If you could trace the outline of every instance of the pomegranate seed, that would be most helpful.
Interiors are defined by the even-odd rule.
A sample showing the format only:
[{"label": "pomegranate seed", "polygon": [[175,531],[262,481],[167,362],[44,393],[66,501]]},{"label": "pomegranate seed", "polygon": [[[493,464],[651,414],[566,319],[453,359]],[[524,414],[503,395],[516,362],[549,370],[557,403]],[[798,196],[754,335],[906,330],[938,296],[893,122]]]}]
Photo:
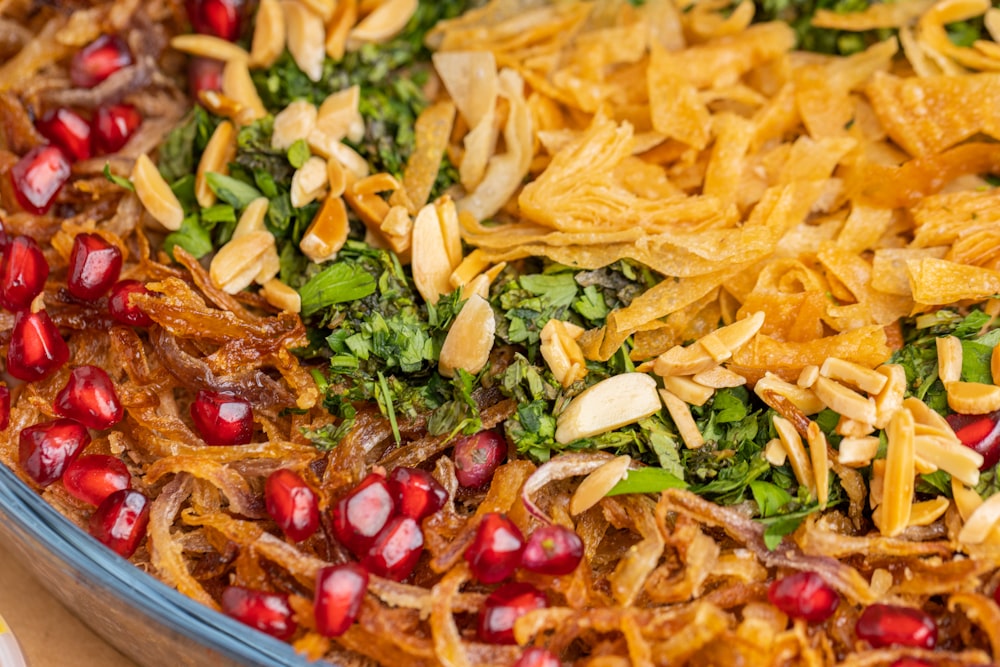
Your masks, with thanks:
[{"label": "pomegranate seed", "polygon": [[515,644],[513,627],[516,620],[531,611],[546,608],[549,604],[543,593],[530,584],[519,582],[505,584],[487,597],[478,619],[478,636],[481,641],[493,644]]},{"label": "pomegranate seed", "polygon": [[444,488],[430,473],[419,469],[403,467],[396,467],[388,477],[388,485],[399,513],[412,518],[419,522],[424,518],[433,514],[443,507],[448,498],[448,493]]},{"label": "pomegranate seed", "polygon": [[391,521],[378,535],[363,560],[363,564],[374,574],[397,581],[405,580],[413,571],[423,550],[424,538],[419,525],[415,520],[409,517],[398,516]]},{"label": "pomegranate seed", "polygon": [[933,618],[921,610],[915,608],[882,604],[873,604],[866,608],[857,620],[855,627],[856,634],[860,639],[868,641],[873,647],[878,648],[893,645],[899,645],[920,648],[933,649],[937,641],[937,626]]},{"label": "pomegranate seed", "polygon": [[769,586],[768,597],[772,604],[790,617],[813,623],[822,622],[831,616],[839,605],[840,599],[835,590],[819,575],[813,572],[799,572],[777,579]]},{"label": "pomegranate seed", "polygon": [[4,384],[0,384],[0,431],[6,430],[8,428],[10,420],[10,407],[11,399],[10,390],[8,386]]},{"label": "pomegranate seed", "polygon": [[29,308],[33,300],[43,291],[50,269],[42,251],[34,239],[24,236],[17,236],[7,245],[0,268],[0,304],[9,311],[16,312]]},{"label": "pomegranate seed", "polygon": [[289,640],[297,629],[287,594],[265,592],[237,586],[228,586],[221,595],[222,610],[228,615],[253,628],[282,640]]},{"label": "pomegranate seed", "polygon": [[31,426],[22,430],[19,436],[19,460],[22,470],[40,486],[45,487],[60,479],[67,467],[92,440],[85,426],[73,420],[63,418]]},{"label": "pomegranate seed", "polygon": [[536,647],[531,647],[524,651],[520,658],[511,667],[561,667],[561,663],[556,655],[547,649]]},{"label": "pomegranate seed", "polygon": [[251,441],[253,433],[253,414],[251,405],[247,400],[229,393],[200,390],[190,408],[191,416],[196,429],[207,444],[214,446],[244,445]]},{"label": "pomegranate seed", "polygon": [[133,63],[132,56],[123,40],[118,36],[103,34],[75,54],[70,65],[70,77],[73,84],[81,88],[91,88],[103,81],[117,71]]},{"label": "pomegranate seed", "polygon": [[125,464],[116,457],[98,454],[79,456],[67,466],[62,478],[64,486],[71,495],[85,502],[98,506],[108,497],[115,492],[131,488],[131,476]]},{"label": "pomegranate seed", "polygon": [[316,628],[319,633],[328,637],[335,637],[343,635],[358,617],[368,584],[369,578],[368,572],[358,564],[348,563],[335,566],[324,567],[318,572],[314,603],[314,611]]},{"label": "pomegranate seed", "polygon": [[74,160],[84,160],[91,157],[91,128],[89,123],[75,111],[67,108],[59,108],[46,113],[36,124],[39,132],[50,141],[61,148]]},{"label": "pomegranate seed", "polygon": [[199,33],[213,35],[229,41],[237,41],[242,31],[242,24],[245,4],[244,0],[186,0],[185,5],[194,30]]},{"label": "pomegranate seed", "polygon": [[197,100],[202,92],[221,91],[222,85],[222,74],[225,62],[209,58],[196,57],[191,59],[188,68],[188,78],[189,90],[191,97]]},{"label": "pomegranate seed", "polygon": [[988,470],[995,466],[1000,460],[1000,410],[984,415],[968,415],[954,414],[948,415],[946,419],[955,431],[956,435],[963,444],[982,455],[984,459],[979,470]]},{"label": "pomegranate seed", "polygon": [[70,164],[64,152],[55,145],[42,145],[33,149],[23,156],[10,170],[11,177],[17,201],[25,211],[38,215],[43,215],[48,211],[57,195],[70,176]]},{"label": "pomegranate seed", "polygon": [[122,264],[122,254],[118,247],[108,242],[99,235],[87,233],[76,234],[69,261],[67,281],[69,292],[76,298],[87,301],[93,301],[104,295],[118,279]]},{"label": "pomegranate seed", "polygon": [[584,546],[582,540],[574,531],[560,525],[548,525],[536,529],[530,536],[521,557],[521,566],[529,571],[541,574],[557,576],[567,575],[574,571],[582,559]]},{"label": "pomegranate seed", "polygon": [[285,534],[295,542],[301,542],[315,533],[319,526],[319,512],[317,496],[301,477],[291,470],[281,469],[270,474],[265,484],[265,503],[268,514],[279,526]]},{"label": "pomegranate seed", "polygon": [[131,294],[153,294],[138,280],[122,280],[111,287],[108,304],[109,313],[116,322],[129,326],[151,326],[154,322],[147,313],[131,303],[130,298]]},{"label": "pomegranate seed", "polygon": [[456,476],[462,487],[471,488],[481,487],[491,480],[496,469],[505,459],[507,451],[507,445],[503,438],[496,432],[487,430],[459,439],[454,446],[454,458],[456,466]]},{"label": "pomegranate seed", "polygon": [[89,365],[74,368],[65,387],[58,393],[54,402],[55,413],[75,420],[90,428],[98,430],[108,429],[121,421],[123,414],[123,409],[114,386],[109,376],[103,369]]},{"label": "pomegranate seed", "polygon": [[131,489],[122,489],[112,493],[100,504],[91,517],[89,528],[89,533],[103,544],[125,558],[129,558],[134,554],[146,533],[149,517],[149,500],[141,492]]},{"label": "pomegranate seed", "polygon": [[42,310],[37,312],[21,311],[16,314],[7,353],[7,371],[15,378],[26,381],[36,381],[46,378],[60,368],[69,359],[69,349],[57,328],[46,312]]},{"label": "pomegranate seed", "polygon": [[101,154],[108,154],[117,152],[124,146],[142,123],[142,117],[136,108],[127,104],[117,104],[98,108],[94,115],[92,129],[94,149]]},{"label": "pomegranate seed", "polygon": [[365,555],[379,534],[395,514],[395,507],[390,490],[384,477],[377,473],[370,474],[350,492],[336,503],[332,511],[332,528],[335,538],[349,549],[356,557],[361,558]]},{"label": "pomegranate seed", "polygon": [[521,532],[514,523],[503,514],[495,513],[487,513],[483,517],[472,543],[466,550],[464,555],[474,576],[483,583],[488,584],[499,583],[514,573],[520,562],[525,543]]}]

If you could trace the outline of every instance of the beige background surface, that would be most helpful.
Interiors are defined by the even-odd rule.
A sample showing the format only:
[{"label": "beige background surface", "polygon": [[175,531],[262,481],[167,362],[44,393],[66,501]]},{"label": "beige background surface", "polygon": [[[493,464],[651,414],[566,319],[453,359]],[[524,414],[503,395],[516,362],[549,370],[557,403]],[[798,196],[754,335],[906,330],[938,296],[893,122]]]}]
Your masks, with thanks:
[{"label": "beige background surface", "polygon": [[0,543],[0,613],[10,626],[26,656],[29,667],[65,667],[70,664],[76,667],[136,667],[134,663],[123,656],[92,632],[43,589],[7,552]]}]

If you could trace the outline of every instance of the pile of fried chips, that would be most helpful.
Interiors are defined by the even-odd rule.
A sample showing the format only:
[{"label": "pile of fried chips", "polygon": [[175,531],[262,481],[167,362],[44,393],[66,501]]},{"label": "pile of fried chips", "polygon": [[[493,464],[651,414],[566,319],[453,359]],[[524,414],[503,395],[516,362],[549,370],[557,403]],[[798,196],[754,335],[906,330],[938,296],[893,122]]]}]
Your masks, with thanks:
[{"label": "pile of fried chips", "polygon": [[633,358],[643,360],[747,312],[766,312],[765,328],[734,362],[750,378],[771,369],[792,380],[805,365],[820,363],[834,351],[868,367],[884,361],[898,337],[892,327],[899,318],[936,306],[986,298],[1000,292],[996,222],[1000,197],[982,176],[1000,170],[997,109],[1000,104],[1000,48],[990,40],[959,48],[948,40],[945,23],[981,17],[989,30],[1000,29],[1000,13],[986,0],[900,0],[853,14],[818,13],[816,25],[847,30],[898,29],[898,35],[849,58],[794,52],[794,32],[783,23],[752,24],[753,5],[746,1],[726,15],[729,2],[650,0],[638,8],[623,0],[569,3],[498,0],[438,27],[431,36],[437,70],[459,113],[449,151],[460,168],[466,195],[458,199],[465,239],[493,263],[537,255],[581,269],[598,268],[626,257],[643,263],[668,278],[580,339],[587,357],[604,361],[634,334]]}]

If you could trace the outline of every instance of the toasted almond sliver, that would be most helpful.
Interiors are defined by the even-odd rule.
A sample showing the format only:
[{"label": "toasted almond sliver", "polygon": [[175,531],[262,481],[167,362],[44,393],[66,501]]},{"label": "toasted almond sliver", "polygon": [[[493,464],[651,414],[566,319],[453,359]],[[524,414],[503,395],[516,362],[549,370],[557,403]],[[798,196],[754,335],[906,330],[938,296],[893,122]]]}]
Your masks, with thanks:
[{"label": "toasted almond sliver", "polygon": [[349,232],[349,225],[346,207],[342,198],[328,196],[308,227],[299,244],[300,250],[311,260],[319,264],[335,259],[339,251],[346,242]]},{"label": "toasted almond sliver", "polygon": [[947,472],[954,478],[970,486],[975,486],[979,483],[980,469],[984,456],[954,440],[936,435],[915,435],[915,453],[922,459],[930,464]]},{"label": "toasted almond sliver", "polygon": [[812,365],[808,365],[802,368],[796,383],[799,387],[806,388],[810,388],[814,383],[820,372],[819,367]]},{"label": "toasted almond sliver", "polygon": [[839,444],[838,453],[839,464],[854,468],[859,468],[869,465],[877,454],[880,442],[878,437],[872,436],[862,437],[844,437]]},{"label": "toasted almond sliver", "polygon": [[876,411],[874,399],[866,397],[834,380],[821,376],[813,384],[812,390],[821,401],[828,407],[838,413],[856,421],[867,423],[874,423],[876,418]]},{"label": "toasted almond sliver", "polygon": [[324,59],[326,55],[325,46],[326,38],[323,20],[305,4],[296,0],[283,0],[282,7],[285,17],[287,36],[287,48],[299,69],[313,82],[318,82],[322,76]]},{"label": "toasted almond sliver", "polygon": [[657,357],[654,362],[653,371],[662,377],[674,375],[691,375],[708,370],[717,365],[715,361],[700,343],[697,341],[688,346],[675,346]]},{"label": "toasted almond sliver", "polygon": [[286,312],[299,313],[301,310],[301,297],[297,291],[275,278],[265,283],[261,289],[261,293],[269,304]]},{"label": "toasted almond sliver", "polygon": [[874,425],[853,420],[841,415],[835,428],[835,432],[840,435],[850,437],[861,437],[869,435],[875,431]]},{"label": "toasted almond sliver", "polygon": [[961,342],[956,336],[943,336],[936,339],[936,346],[938,361],[938,374],[943,384],[961,381],[961,374],[963,359],[963,351]]},{"label": "toasted almond sliver", "polygon": [[298,208],[305,206],[320,197],[327,189],[328,184],[327,175],[327,162],[322,158],[313,155],[298,169],[294,172],[291,183],[290,198],[292,206]]},{"label": "toasted almond sliver", "polygon": [[477,248],[464,257],[460,263],[452,273],[449,279],[453,287],[458,288],[470,281],[485,270],[490,265],[490,261],[483,251]]},{"label": "toasted almond sliver", "polygon": [[710,332],[698,340],[711,357],[718,363],[722,363],[732,357],[732,350],[728,348],[725,344],[715,332]]},{"label": "toasted almond sliver", "polygon": [[659,389],[661,398],[683,441],[689,449],[696,449],[702,447],[705,443],[704,439],[697,426],[691,413],[689,405],[684,401],[667,389]]},{"label": "toasted almond sliver", "polygon": [[668,376],[663,378],[664,387],[683,401],[691,405],[700,406],[704,405],[714,394],[714,390],[701,384],[686,376]]},{"label": "toasted almond sliver", "polygon": [[386,0],[357,24],[348,34],[348,47],[369,43],[383,43],[390,39],[401,31],[416,11],[418,6],[418,0]]},{"label": "toasted almond sliver", "polygon": [[567,444],[576,440],[602,434],[639,421],[661,410],[662,406],[653,377],[635,372],[616,375],[596,383],[573,398],[566,409],[557,417],[556,441],[561,444]]},{"label": "toasted almond sliver", "polygon": [[131,177],[136,193],[147,212],[167,230],[174,231],[180,229],[183,219],[183,209],[178,199],[153,163],[147,155],[143,154],[136,160]]},{"label": "toasted almond sliver", "polygon": [[195,194],[197,202],[201,207],[206,208],[213,206],[217,199],[215,194],[208,183],[206,175],[211,172],[228,175],[228,164],[235,157],[236,149],[236,136],[232,123],[228,121],[222,121],[216,128],[206,146],[198,165],[195,183]]},{"label": "toasted almond sliver", "polygon": [[323,101],[318,110],[316,128],[339,141],[345,138],[352,142],[358,142],[363,138],[365,130],[364,120],[359,112],[360,94],[360,88],[357,84],[330,95]]},{"label": "toasted almond sliver", "polygon": [[255,26],[249,56],[249,66],[256,68],[268,68],[277,60],[285,49],[286,39],[286,27],[284,13],[278,0],[260,0],[255,21]]},{"label": "toasted almond sliver", "polygon": [[1000,386],[973,382],[959,382],[945,383],[949,408],[961,414],[986,414],[1000,409]]},{"label": "toasted almond sliver", "polygon": [[764,450],[765,459],[774,466],[783,466],[787,459],[787,454],[779,438],[773,438],[766,443]]},{"label": "toasted almond sliver", "polygon": [[477,295],[473,295],[465,303],[453,322],[442,345],[439,357],[439,372],[446,377],[452,377],[455,370],[460,369],[475,375],[487,365],[494,342],[496,325],[494,313],[488,301]]},{"label": "toasted almond sliver", "polygon": [[788,382],[768,372],[754,385],[754,392],[763,399],[766,392],[771,391],[785,398],[806,415],[816,414],[823,410],[825,405],[811,389],[804,389]]},{"label": "toasted almond sliver", "polygon": [[876,428],[883,429],[887,426],[893,413],[902,408],[906,385],[905,371],[901,365],[895,364],[884,364],[875,370],[886,377],[887,381],[880,392],[874,397],[876,409],[876,419],[874,423]]},{"label": "toasted almond sliver", "polygon": [[249,55],[244,49],[233,43],[218,37],[202,34],[184,34],[173,37],[170,41],[171,47],[178,51],[194,56],[198,56],[228,62],[234,60],[248,61]]},{"label": "toasted almond sliver", "polygon": [[837,358],[827,358],[820,368],[820,376],[843,382],[859,389],[871,395],[875,395],[883,388],[887,381],[886,377],[880,373],[855,363]]},{"label": "toasted almond sliver", "polygon": [[333,16],[336,9],[337,0],[299,0],[312,10],[324,23],[330,20]]},{"label": "toasted almond sliver", "polygon": [[340,0],[328,25],[325,46],[326,53],[332,59],[339,62],[343,57],[345,53],[348,34],[356,22],[358,13],[357,0]]},{"label": "toasted almond sliver", "polygon": [[816,495],[816,481],[812,469],[812,463],[804,448],[800,435],[791,422],[779,416],[775,415],[772,420],[784,449],[787,454],[794,473],[799,483],[809,489],[810,493]]},{"label": "toasted almond sliver", "polygon": [[284,151],[289,149],[296,141],[308,139],[316,125],[317,111],[313,104],[305,100],[297,100],[292,102],[274,117],[271,141],[271,148]]},{"label": "toasted almond sliver", "polygon": [[450,196],[444,195],[433,203],[437,212],[448,259],[453,269],[458,267],[463,259],[461,231],[457,210],[453,201]]},{"label": "toasted almond sliver", "polygon": [[228,61],[223,69],[222,80],[222,91],[225,96],[237,102],[241,107],[239,117],[235,120],[240,123],[248,123],[266,116],[267,112],[251,78],[246,59],[234,59]]},{"label": "toasted almond sliver", "polygon": [[580,483],[571,499],[569,508],[570,514],[575,516],[584,512],[598,503],[620,481],[626,477],[631,461],[629,456],[623,455],[609,461],[592,472]]},{"label": "toasted almond sliver", "polygon": [[235,240],[231,240],[220,248],[212,260],[209,271],[210,277],[215,285],[229,294],[236,294],[251,285],[263,267],[263,261],[267,251],[275,245],[274,237],[268,231],[260,231],[246,234]]},{"label": "toasted almond sliver", "polygon": [[938,471],[938,466],[915,454],[914,457],[914,467],[917,474],[922,475],[928,475]]},{"label": "toasted almond sliver", "polygon": [[887,569],[881,568],[877,568],[872,573],[869,587],[877,599],[885,596],[894,584],[894,577]]},{"label": "toasted almond sliver", "polygon": [[450,279],[453,267],[448,256],[437,211],[431,203],[421,209],[414,221],[412,240],[412,258],[411,262],[414,282],[421,295],[428,303],[436,304],[442,294],[449,294],[452,290]]},{"label": "toasted almond sliver", "polygon": [[272,243],[265,252],[261,259],[259,271],[254,278],[254,282],[262,286],[267,283],[276,278],[280,271],[281,265],[280,257],[277,252],[276,244]]},{"label": "toasted almond sliver", "polygon": [[926,526],[931,524],[938,520],[947,510],[950,505],[949,499],[943,496],[939,496],[933,499],[925,501],[913,503],[910,514],[910,518],[908,526]]},{"label": "toasted almond sliver", "polygon": [[807,432],[807,441],[809,445],[809,453],[816,485],[818,502],[821,508],[825,508],[829,498],[829,463],[826,438],[816,422],[810,422]]},{"label": "toasted almond sliver", "polygon": [[987,499],[974,509],[958,534],[958,541],[967,544],[979,544],[985,541],[1000,519],[1000,494],[994,494]]},{"label": "toasted almond sliver", "polygon": [[920,400],[914,397],[909,397],[904,400],[902,404],[911,414],[916,425],[921,428],[922,433],[939,435],[959,442],[947,420]]},{"label": "toasted almond sliver", "polygon": [[748,382],[745,377],[722,366],[716,366],[716,367],[703,371],[692,376],[692,379],[699,384],[715,389],[726,388],[731,388],[744,385]]},{"label": "toasted almond sliver", "polygon": [[952,496],[962,520],[967,522],[972,513],[983,503],[983,499],[975,489],[968,486],[953,477],[951,482]]},{"label": "toasted almond sliver", "polygon": [[264,197],[259,197],[250,202],[246,207],[240,217],[236,227],[233,232],[231,239],[235,239],[252,232],[266,231],[266,227],[264,222],[269,206],[269,200]]},{"label": "toasted almond sliver", "polygon": [[735,352],[755,336],[762,326],[765,320],[765,312],[758,311],[747,317],[717,329],[714,333],[726,348]]},{"label": "toasted almond sliver", "polygon": [[902,410],[894,414],[886,431],[888,443],[884,484],[882,523],[880,530],[883,535],[891,537],[899,535],[908,525],[912,506],[915,471],[914,456],[914,421],[910,411]]},{"label": "toasted almond sliver", "polygon": [[880,507],[884,499],[886,459],[874,459],[871,464],[870,493],[870,507],[874,509]]}]

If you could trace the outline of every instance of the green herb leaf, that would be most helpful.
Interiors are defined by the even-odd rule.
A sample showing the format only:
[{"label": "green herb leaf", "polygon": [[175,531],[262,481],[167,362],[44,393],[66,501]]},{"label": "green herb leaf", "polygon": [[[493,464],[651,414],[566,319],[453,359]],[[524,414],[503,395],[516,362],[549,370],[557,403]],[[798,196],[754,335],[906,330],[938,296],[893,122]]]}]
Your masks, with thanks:
[{"label": "green herb leaf", "polygon": [[288,161],[294,168],[298,169],[302,167],[311,156],[311,151],[305,139],[299,139],[290,146],[287,152]]},{"label": "green herb leaf", "polygon": [[180,246],[196,258],[200,258],[210,253],[213,249],[212,239],[209,233],[199,222],[197,214],[185,217],[180,228],[166,237],[163,246],[163,250],[172,257],[174,247]]},{"label": "green herb leaf", "polygon": [[360,266],[339,262],[329,266],[313,277],[299,289],[302,305],[302,315],[309,316],[333,305],[361,299],[375,293],[376,285],[374,278]]},{"label": "green herb leaf", "polygon": [[677,478],[674,474],[662,469],[653,467],[648,467],[635,470],[630,470],[625,478],[617,483],[606,495],[613,496],[626,494],[647,493],[658,493],[667,489],[685,489],[689,486],[682,480]]},{"label": "green herb leaf", "polygon": [[774,516],[791,503],[793,499],[790,493],[784,489],[774,484],[760,480],[750,482],[750,489],[756,503],[757,503],[761,516],[766,517]]},{"label": "green herb leaf", "polygon": [[219,199],[237,209],[244,208],[255,199],[263,196],[254,186],[230,176],[214,172],[208,172],[205,177],[209,186]]},{"label": "green herb leaf", "polygon": [[110,163],[106,163],[103,172],[106,179],[111,182],[130,191],[134,192],[135,190],[134,186],[130,180],[126,178],[118,176],[112,173],[110,169]]}]

